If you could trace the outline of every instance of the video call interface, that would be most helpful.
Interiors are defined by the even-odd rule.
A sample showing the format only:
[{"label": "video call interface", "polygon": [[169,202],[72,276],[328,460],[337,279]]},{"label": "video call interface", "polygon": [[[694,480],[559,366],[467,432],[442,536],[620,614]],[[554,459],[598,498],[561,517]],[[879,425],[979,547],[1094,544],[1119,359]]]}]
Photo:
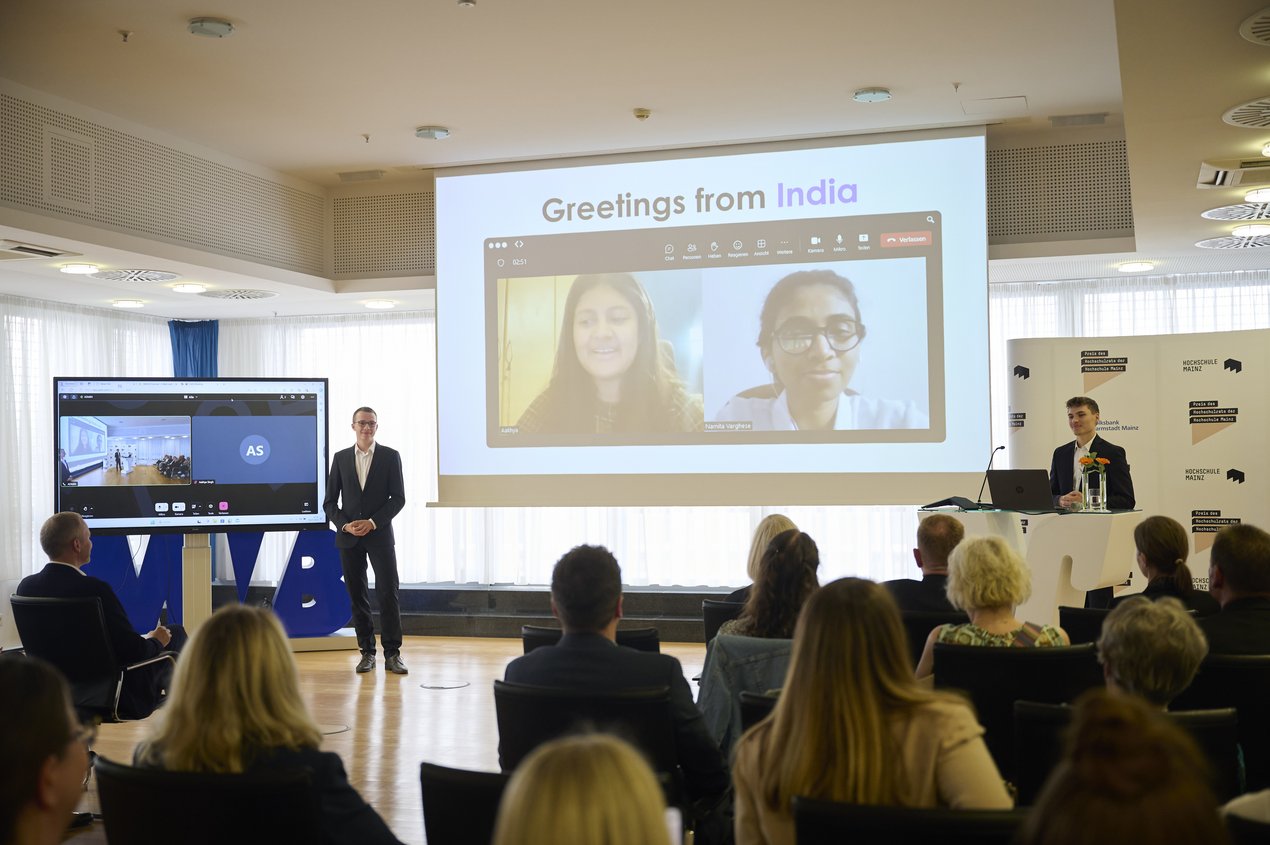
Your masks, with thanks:
[{"label": "video call interface", "polygon": [[284,522],[300,527],[325,524],[321,509],[325,486],[325,382],[254,383],[245,388],[228,381],[188,383],[155,381],[142,384],[119,380],[58,381],[55,387],[57,509],[79,512],[93,529],[190,526],[193,530]]},{"label": "video call interface", "polygon": [[[487,446],[921,442],[945,439],[941,218],[937,210],[900,213],[546,235],[488,238],[484,241]],[[645,391],[639,401],[659,407],[636,424],[606,429],[603,406],[561,400],[568,378],[598,385],[606,379],[630,394],[631,375],[652,367],[679,386]],[[793,418],[799,408],[818,400],[837,416],[813,430],[801,430]],[[786,294],[772,293],[778,282],[797,275],[809,283]],[[761,339],[761,313],[770,294],[774,304],[770,332]],[[641,328],[645,310],[652,312],[657,337]]]}]

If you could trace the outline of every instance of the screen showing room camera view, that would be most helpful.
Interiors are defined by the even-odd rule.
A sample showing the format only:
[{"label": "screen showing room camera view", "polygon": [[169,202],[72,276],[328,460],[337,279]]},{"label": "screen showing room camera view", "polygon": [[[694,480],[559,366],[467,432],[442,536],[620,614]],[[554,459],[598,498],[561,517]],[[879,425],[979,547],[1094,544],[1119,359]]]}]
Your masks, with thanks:
[{"label": "screen showing room camera view", "polygon": [[692,151],[448,172],[437,178],[439,499],[448,504],[631,504],[756,502],[916,502],[939,498],[980,471],[989,447],[984,146],[979,129],[811,143]]}]

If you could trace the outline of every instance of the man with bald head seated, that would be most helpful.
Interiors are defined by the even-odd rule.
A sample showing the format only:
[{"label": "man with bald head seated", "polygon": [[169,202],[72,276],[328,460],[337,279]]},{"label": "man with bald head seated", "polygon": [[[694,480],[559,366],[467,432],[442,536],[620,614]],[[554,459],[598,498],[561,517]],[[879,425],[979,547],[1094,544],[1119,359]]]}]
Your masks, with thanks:
[{"label": "man with bald head seated", "polygon": [[[178,652],[186,641],[186,633],[178,626],[167,627],[160,625],[143,635],[135,630],[113,588],[106,582],[81,571],[91,560],[92,543],[90,530],[82,518],[74,512],[61,512],[47,519],[41,528],[40,543],[50,560],[41,571],[28,576],[19,583],[16,594],[20,596],[63,598],[96,597],[100,599],[109,638],[115,658],[121,667],[154,657],[164,650]],[[125,673],[119,704],[119,713],[123,718],[138,719],[147,717],[162,700],[172,672],[172,661],[163,660]]]},{"label": "man with bald head seated", "polygon": [[956,612],[946,595],[949,555],[965,536],[965,529],[960,521],[946,514],[934,514],[920,521],[917,532],[917,546],[913,551],[915,562],[922,573],[922,580],[900,579],[883,582],[902,612],[918,611],[927,612]]},{"label": "man with bald head seated", "polygon": [[1221,605],[1220,613],[1199,619],[1199,623],[1208,640],[1211,654],[1270,654],[1270,535],[1265,530],[1246,523],[1227,526],[1218,533],[1211,547],[1209,569],[1209,584],[1211,593]]}]

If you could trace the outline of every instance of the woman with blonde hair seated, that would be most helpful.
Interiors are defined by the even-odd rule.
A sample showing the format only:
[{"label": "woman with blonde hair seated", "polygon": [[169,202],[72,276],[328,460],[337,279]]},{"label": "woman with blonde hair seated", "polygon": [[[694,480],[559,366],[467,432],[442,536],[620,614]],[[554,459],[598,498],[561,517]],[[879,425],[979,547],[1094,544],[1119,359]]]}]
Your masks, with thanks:
[{"label": "woman with blonde hair seated", "polygon": [[1024,561],[1001,538],[985,536],[964,539],[954,550],[949,560],[949,573],[946,589],[949,600],[955,608],[965,611],[971,620],[967,623],[942,625],[934,629],[928,638],[916,671],[918,679],[933,675],[934,644],[938,642],[965,645],[1003,647],[1032,647],[1061,646],[1071,644],[1068,635],[1060,627],[1021,621],[1015,617],[1015,609],[1031,596],[1030,573]]},{"label": "woman with blonde hair seated", "polygon": [[810,597],[798,621],[788,678],[772,714],[746,733],[737,745],[733,774],[736,801],[734,826],[737,845],[795,843],[791,801],[795,795],[840,802],[925,808],[1008,809],[1013,803],[983,741],[983,730],[963,698],[923,688],[912,675],[900,613],[885,587],[865,579],[843,578],[822,587]]},{"label": "woman with blonde hair seated", "polygon": [[614,736],[595,734],[560,739],[540,746],[522,762],[509,782],[501,802],[493,841],[494,845],[671,845],[663,792],[649,766],[634,748]]},{"label": "woman with blonde hair seated", "polygon": [[797,527],[790,518],[783,514],[776,513],[765,516],[760,522],[754,531],[747,561],[747,574],[752,584],[741,588],[728,595],[725,600],[730,602],[741,603],[748,601],[754,583],[758,582],[761,564],[764,554],[772,540],[783,532]]},{"label": "woman with blonde hair seated", "polygon": [[191,638],[175,671],[172,688],[152,735],[133,755],[137,765],[180,771],[230,774],[302,769],[309,770],[322,814],[327,842],[363,845],[401,845],[389,828],[349,783],[339,755],[318,750],[322,737],[300,694],[297,670],[285,633],[272,611],[234,604],[216,611]]}]

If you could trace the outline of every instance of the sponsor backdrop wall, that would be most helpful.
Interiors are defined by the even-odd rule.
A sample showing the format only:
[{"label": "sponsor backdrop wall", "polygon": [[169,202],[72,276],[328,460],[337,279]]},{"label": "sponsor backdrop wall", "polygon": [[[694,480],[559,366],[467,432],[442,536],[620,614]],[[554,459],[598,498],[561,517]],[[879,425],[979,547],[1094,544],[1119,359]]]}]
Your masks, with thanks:
[{"label": "sponsor backdrop wall", "polygon": [[[1073,438],[1066,424],[1065,400],[1075,395],[1091,396],[1101,407],[1100,436],[1127,449],[1138,506],[1144,515],[1165,514],[1179,521],[1192,535],[1192,556],[1189,565],[1200,587],[1206,585],[1209,549],[1215,534],[1224,525],[1246,521],[1270,528],[1270,388],[1266,369],[1270,358],[1270,330],[1096,338],[1017,339],[1007,342],[1010,424],[1008,450],[1011,467],[1050,467],[1053,449]],[[1141,578],[1134,571],[1134,588],[1141,587]],[[1126,562],[1126,571],[1137,570],[1132,560]]]}]

